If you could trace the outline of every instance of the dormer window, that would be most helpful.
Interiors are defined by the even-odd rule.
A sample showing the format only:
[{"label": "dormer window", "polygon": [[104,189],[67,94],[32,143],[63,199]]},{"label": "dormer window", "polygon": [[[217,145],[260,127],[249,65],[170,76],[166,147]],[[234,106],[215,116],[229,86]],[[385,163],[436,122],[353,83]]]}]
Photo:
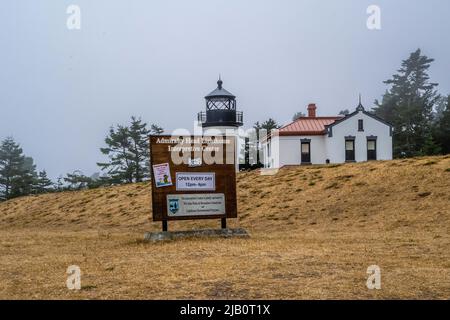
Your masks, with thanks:
[{"label": "dormer window", "polygon": [[358,131],[362,132],[363,131],[364,131],[363,121],[364,120],[360,119],[358,121]]}]

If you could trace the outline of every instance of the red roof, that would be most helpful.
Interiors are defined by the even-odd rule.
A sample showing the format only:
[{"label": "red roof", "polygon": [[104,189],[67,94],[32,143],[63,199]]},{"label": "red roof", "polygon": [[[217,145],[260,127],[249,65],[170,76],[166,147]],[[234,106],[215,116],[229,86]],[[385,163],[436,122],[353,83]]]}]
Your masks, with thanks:
[{"label": "red roof", "polygon": [[302,117],[291,123],[286,125],[279,129],[279,136],[305,135],[320,135],[325,134],[325,126],[333,123],[337,120],[343,118],[339,116],[334,117]]}]

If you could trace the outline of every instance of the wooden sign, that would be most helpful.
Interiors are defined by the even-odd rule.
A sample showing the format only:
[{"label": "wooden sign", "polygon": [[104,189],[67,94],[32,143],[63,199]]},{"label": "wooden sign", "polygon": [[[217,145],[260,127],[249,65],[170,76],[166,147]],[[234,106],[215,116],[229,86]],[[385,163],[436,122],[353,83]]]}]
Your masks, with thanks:
[{"label": "wooden sign", "polygon": [[150,137],[150,147],[153,221],[163,221],[163,231],[167,231],[167,221],[172,220],[201,219],[222,219],[222,228],[226,228],[226,218],[237,218],[235,147],[235,137],[215,136],[177,136],[159,135]]}]

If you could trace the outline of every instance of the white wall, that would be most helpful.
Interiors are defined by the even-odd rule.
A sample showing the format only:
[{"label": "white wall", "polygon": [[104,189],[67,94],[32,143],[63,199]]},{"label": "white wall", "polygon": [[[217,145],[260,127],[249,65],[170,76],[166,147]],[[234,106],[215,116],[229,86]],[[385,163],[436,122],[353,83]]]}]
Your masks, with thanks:
[{"label": "white wall", "polygon": [[[279,148],[280,140],[278,136],[272,136],[271,139],[265,142],[261,143],[262,148],[263,152],[263,163],[265,168],[278,168],[284,165],[280,163],[279,152],[276,151],[280,149]],[[269,156],[268,152],[268,144],[270,144],[271,151]]]},{"label": "white wall", "polygon": [[279,145],[280,145],[280,162],[283,165],[296,165],[301,164],[301,139],[311,139],[310,145],[311,161],[314,164],[325,163],[326,158],[325,141],[325,136],[281,136]]},{"label": "white wall", "polygon": [[[266,167],[268,163],[273,165],[274,168],[286,165],[297,165],[301,164],[301,139],[310,139],[311,164],[321,164],[326,162],[326,156],[325,141],[326,137],[322,135],[323,136],[276,136],[271,138],[271,157],[267,157],[267,145],[264,143],[264,157],[265,161],[264,163]],[[277,167],[276,163],[280,164]],[[277,149],[278,153],[278,158],[277,155]]]},{"label": "white wall", "polygon": [[[390,135],[390,127],[387,125],[361,112],[359,113],[340,123],[339,123],[332,127],[332,137],[327,137],[326,144],[327,156],[331,163],[341,163],[345,162],[345,136],[355,136],[355,160],[358,162],[367,161],[367,136],[377,136],[377,160],[392,160],[392,138]],[[363,120],[364,131],[358,131],[358,122],[359,118]]]}]

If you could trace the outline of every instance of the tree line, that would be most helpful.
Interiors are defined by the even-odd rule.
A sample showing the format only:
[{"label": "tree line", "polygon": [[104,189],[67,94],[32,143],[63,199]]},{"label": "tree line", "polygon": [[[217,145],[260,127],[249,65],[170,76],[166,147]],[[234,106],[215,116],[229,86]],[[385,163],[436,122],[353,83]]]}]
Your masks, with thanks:
[{"label": "tree line", "polygon": [[12,137],[8,137],[1,142],[0,147],[0,202],[21,196],[71,190],[78,190],[116,184],[139,182],[149,179],[150,171],[149,165],[150,159],[148,135],[153,134],[162,134],[163,130],[160,126],[153,124],[149,127],[142,119],[132,116],[129,125],[117,125],[110,128],[105,140],[106,146],[99,150],[107,157],[107,162],[97,163],[103,174],[98,173],[91,176],[86,176],[79,170],[58,177],[55,182],[48,178],[46,171],[37,171],[33,158],[25,155],[22,148]]},{"label": "tree line", "polygon": [[[60,177],[54,182],[49,179],[45,170],[37,171],[33,158],[25,155],[20,145],[9,136],[0,143],[0,201],[26,195],[97,187],[116,184],[140,182],[150,178],[148,134],[160,134],[164,131],[160,126],[153,124],[149,126],[139,118],[132,116],[129,124],[112,126],[105,139],[105,146],[99,150],[108,160],[97,164],[102,172],[88,177],[78,170]],[[442,96],[437,91],[438,84],[430,81],[428,70],[434,60],[422,54],[419,48],[402,62],[399,70],[392,77],[384,82],[388,87],[380,102],[376,99],[374,108],[370,111],[393,125],[394,158],[444,154],[450,153],[450,95]],[[254,124],[257,133],[262,129],[270,130],[281,127],[271,118],[266,121]],[[294,115],[293,120],[306,115],[299,112]],[[346,115],[350,112],[346,109],[339,114]],[[261,159],[251,159],[255,161],[259,163]],[[243,154],[248,158],[247,151]]]},{"label": "tree line", "polygon": [[52,181],[48,178],[45,170],[37,173],[33,158],[25,156],[21,147],[10,137],[7,137],[0,145],[0,200],[7,200],[18,196],[48,192],[52,187]]}]

